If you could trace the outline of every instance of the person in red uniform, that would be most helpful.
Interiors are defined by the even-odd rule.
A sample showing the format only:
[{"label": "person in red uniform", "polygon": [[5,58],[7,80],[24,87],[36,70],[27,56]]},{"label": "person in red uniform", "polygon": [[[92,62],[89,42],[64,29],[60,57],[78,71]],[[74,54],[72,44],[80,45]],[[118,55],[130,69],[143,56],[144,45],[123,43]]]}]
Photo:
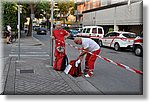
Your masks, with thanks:
[{"label": "person in red uniform", "polygon": [[[99,55],[100,51],[100,46],[93,40],[89,38],[84,38],[76,37],[74,40],[75,43],[83,46],[82,47],[83,50],[79,56],[79,57],[77,58],[82,60],[84,55],[86,54],[85,61],[85,67],[84,71],[85,77],[89,77],[93,76],[94,68],[94,64],[97,58],[96,54],[97,55]],[[87,53],[90,52],[92,53]]]},{"label": "person in red uniform", "polygon": [[[52,39],[55,40],[55,50],[54,55],[56,59],[55,60],[55,61],[59,58],[65,55],[66,53],[65,49],[66,51],[65,44],[65,39],[69,37],[70,35],[67,31],[61,28],[61,23],[59,20],[57,23],[56,21],[56,26],[54,30],[53,29]],[[54,63],[54,67],[57,67],[55,65]]]}]

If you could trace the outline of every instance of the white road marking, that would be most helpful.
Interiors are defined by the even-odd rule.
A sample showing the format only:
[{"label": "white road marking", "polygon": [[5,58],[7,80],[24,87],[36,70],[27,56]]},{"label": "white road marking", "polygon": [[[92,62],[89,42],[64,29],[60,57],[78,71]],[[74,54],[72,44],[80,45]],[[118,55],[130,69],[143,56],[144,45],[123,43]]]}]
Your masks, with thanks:
[{"label": "white road marking", "polygon": [[[25,57],[27,56],[34,57],[38,57],[36,56],[41,57],[50,56],[48,54],[40,55],[28,55],[20,54],[21,57]],[[9,54],[9,57],[14,57],[18,56],[18,54]]]},{"label": "white road marking", "polygon": [[[48,52],[20,52],[23,53],[36,54],[40,54],[38,53],[42,54],[46,54]],[[19,53],[17,52],[10,52],[13,53]]]}]

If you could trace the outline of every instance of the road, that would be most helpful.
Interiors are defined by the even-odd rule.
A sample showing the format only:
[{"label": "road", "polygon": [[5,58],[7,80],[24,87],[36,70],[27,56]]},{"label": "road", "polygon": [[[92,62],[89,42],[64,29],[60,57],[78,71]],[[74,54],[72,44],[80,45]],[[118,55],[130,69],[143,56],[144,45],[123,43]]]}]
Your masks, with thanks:
[{"label": "road", "polygon": [[[143,82],[142,78],[143,76],[126,70],[122,68],[107,62],[99,58],[98,58],[95,64],[95,67],[94,76],[90,78],[84,78],[92,84],[98,89],[105,94],[141,94],[143,90]],[[104,57],[108,58],[112,60],[126,65],[133,68],[140,70],[142,69],[142,57],[135,56],[130,50],[122,51],[117,52],[110,48],[101,47],[101,51],[100,55]],[[50,39],[49,34],[45,35],[40,35],[34,34],[34,37],[43,42],[43,50],[44,50],[49,53],[50,52],[49,47],[50,49]],[[66,47],[67,49],[67,55],[70,61],[71,60],[76,59],[79,54],[79,51],[74,48],[67,45]],[[66,42],[76,46],[73,41],[74,40],[67,39]],[[82,69],[84,69],[84,60],[82,63]],[[80,47],[79,45],[78,47]]]}]

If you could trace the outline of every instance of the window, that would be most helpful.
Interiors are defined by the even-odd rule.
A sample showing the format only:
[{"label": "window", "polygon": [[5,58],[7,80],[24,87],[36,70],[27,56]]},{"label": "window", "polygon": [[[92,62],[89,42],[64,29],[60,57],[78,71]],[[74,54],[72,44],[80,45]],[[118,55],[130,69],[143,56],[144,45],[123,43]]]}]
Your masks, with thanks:
[{"label": "window", "polygon": [[143,31],[142,31],[139,36],[143,38]]},{"label": "window", "polygon": [[114,36],[114,33],[110,33],[110,35],[109,33],[110,37]]},{"label": "window", "polygon": [[102,29],[100,28],[98,28],[98,34],[102,34]]},{"label": "window", "polygon": [[135,38],[137,36],[134,34],[126,34],[128,33],[122,35],[125,36],[127,38]]},{"label": "window", "polygon": [[112,37],[119,36],[119,33],[113,32],[106,34],[105,37]]},{"label": "window", "polygon": [[97,33],[97,29],[95,28],[93,28],[92,31],[92,33],[96,34]]},{"label": "window", "polygon": [[111,32],[113,33],[109,33],[109,35],[110,37],[119,36],[119,33]]},{"label": "window", "polygon": [[92,28],[87,28],[86,33],[90,33],[90,29]]},{"label": "window", "polygon": [[86,33],[86,28],[84,28],[83,31],[83,33]]},{"label": "window", "polygon": [[111,38],[113,36],[119,36],[119,33],[114,32],[110,34]]},{"label": "window", "polygon": [[108,34],[104,35],[104,37],[109,37],[111,33],[106,33]]}]

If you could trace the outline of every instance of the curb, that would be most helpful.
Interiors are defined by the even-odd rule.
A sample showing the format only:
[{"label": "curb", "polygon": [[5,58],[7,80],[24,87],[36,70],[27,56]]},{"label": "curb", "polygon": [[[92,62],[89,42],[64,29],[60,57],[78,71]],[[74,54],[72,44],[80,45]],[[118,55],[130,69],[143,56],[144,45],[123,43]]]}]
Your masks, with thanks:
[{"label": "curb", "polygon": [[45,44],[36,38],[34,36],[33,38],[32,36],[33,40],[35,40],[39,43],[43,45],[45,45]]},{"label": "curb", "polygon": [[12,57],[11,56],[10,61],[7,72],[6,78],[3,80],[5,80],[5,84],[3,93],[1,94],[8,95],[14,95],[15,93],[15,87],[14,89],[15,85],[15,72],[16,62],[17,58],[16,57]]},{"label": "curb", "polygon": [[[82,77],[73,77],[70,75],[68,75],[62,72],[63,73],[59,73],[60,76],[68,83],[71,88],[72,86],[72,88],[77,94],[78,95],[104,95],[104,93],[99,90],[84,78]],[[77,85],[74,85],[75,84]]]}]

